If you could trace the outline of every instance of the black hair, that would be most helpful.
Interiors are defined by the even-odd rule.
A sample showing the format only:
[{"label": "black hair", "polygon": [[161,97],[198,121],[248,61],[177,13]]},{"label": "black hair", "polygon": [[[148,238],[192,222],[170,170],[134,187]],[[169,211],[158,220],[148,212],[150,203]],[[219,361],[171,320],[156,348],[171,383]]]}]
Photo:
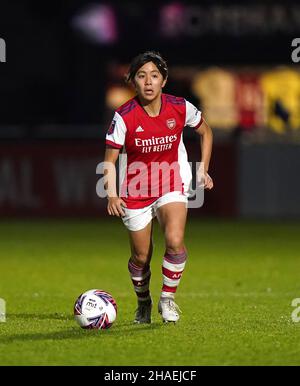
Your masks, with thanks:
[{"label": "black hair", "polygon": [[147,52],[140,54],[133,59],[130,65],[129,71],[127,75],[126,76],[126,82],[129,82],[133,80],[138,70],[145,64],[149,62],[153,62],[155,64],[159,71],[162,75],[164,80],[167,78],[168,74],[168,70],[166,61],[164,60],[159,52],[151,51],[147,51]]}]

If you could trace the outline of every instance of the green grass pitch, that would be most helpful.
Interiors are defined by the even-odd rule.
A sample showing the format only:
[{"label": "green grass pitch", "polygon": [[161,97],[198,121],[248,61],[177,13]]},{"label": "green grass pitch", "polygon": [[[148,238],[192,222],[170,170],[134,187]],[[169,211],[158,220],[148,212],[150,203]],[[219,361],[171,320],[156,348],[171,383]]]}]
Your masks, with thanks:
[{"label": "green grass pitch", "polygon": [[[0,365],[279,365],[300,365],[300,323],[292,321],[292,300],[300,297],[300,222],[271,222],[208,220],[189,219],[186,232],[186,241],[189,257],[176,299],[183,313],[178,324],[163,325],[157,310],[157,303],[161,287],[161,263],[164,250],[163,237],[156,222],[154,234],[155,246],[152,262],[152,274],[151,289],[154,301],[152,325],[132,325],[136,302],[127,271],[129,252],[127,233],[120,220],[108,218],[96,221],[71,221],[67,220],[20,222],[1,220],[0,225],[0,298],[5,299],[7,310],[6,323],[0,323]],[[118,317],[111,329],[100,331],[88,331],[80,329],[73,319],[73,305],[76,298],[81,292],[94,288],[104,289],[114,296],[118,305]]]}]

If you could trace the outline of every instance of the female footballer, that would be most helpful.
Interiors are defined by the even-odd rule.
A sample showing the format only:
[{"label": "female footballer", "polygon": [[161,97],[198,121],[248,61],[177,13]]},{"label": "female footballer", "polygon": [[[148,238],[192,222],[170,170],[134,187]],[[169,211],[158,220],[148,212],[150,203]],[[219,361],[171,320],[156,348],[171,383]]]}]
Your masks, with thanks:
[{"label": "female footballer", "polygon": [[[163,232],[165,241],[165,253],[162,264],[163,284],[158,309],[164,322],[176,322],[179,318],[179,308],[174,300],[176,291],[186,264],[187,250],[184,244],[184,237],[187,214],[188,192],[191,181],[191,172],[183,139],[183,129],[188,126],[194,129],[201,137],[201,160],[204,166],[203,178],[204,188],[213,189],[213,182],[208,172],[212,149],[213,136],[211,130],[196,107],[183,98],[162,93],[168,77],[168,69],[165,61],[159,53],[149,51],[135,57],[131,63],[127,79],[135,87],[136,95],[116,110],[112,123],[106,135],[106,143],[105,162],[113,168],[105,168],[105,174],[109,175],[109,170],[113,170],[112,179],[106,185],[108,197],[108,204],[107,208],[109,215],[121,217],[129,233],[131,256],[128,263],[128,268],[138,303],[134,323],[151,323],[152,301],[149,288],[151,274],[150,265],[153,249],[152,236],[153,218],[157,218]],[[125,167],[125,176],[122,183],[121,194],[117,195],[116,188],[115,165],[121,149],[126,162]]]}]

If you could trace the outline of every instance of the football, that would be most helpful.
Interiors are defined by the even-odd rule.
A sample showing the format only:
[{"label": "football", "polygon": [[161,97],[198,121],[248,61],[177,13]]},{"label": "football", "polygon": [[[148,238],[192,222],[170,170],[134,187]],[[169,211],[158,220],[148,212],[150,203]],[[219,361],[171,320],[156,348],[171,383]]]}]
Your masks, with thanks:
[{"label": "football", "polygon": [[116,319],[117,313],[117,306],[116,302],[112,296],[108,292],[101,290],[97,289],[93,289],[85,292],[80,295],[77,299],[74,305],[74,317],[77,322],[79,326],[85,329],[107,329],[111,327],[113,323]]}]

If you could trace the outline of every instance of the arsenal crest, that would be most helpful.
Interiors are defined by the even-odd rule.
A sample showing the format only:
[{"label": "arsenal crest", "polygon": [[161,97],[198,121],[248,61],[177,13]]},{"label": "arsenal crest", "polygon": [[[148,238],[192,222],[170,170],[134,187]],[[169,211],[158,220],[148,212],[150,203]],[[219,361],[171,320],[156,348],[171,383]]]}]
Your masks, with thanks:
[{"label": "arsenal crest", "polygon": [[169,119],[166,121],[166,123],[168,128],[170,129],[174,129],[176,125],[176,120],[173,118]]}]

